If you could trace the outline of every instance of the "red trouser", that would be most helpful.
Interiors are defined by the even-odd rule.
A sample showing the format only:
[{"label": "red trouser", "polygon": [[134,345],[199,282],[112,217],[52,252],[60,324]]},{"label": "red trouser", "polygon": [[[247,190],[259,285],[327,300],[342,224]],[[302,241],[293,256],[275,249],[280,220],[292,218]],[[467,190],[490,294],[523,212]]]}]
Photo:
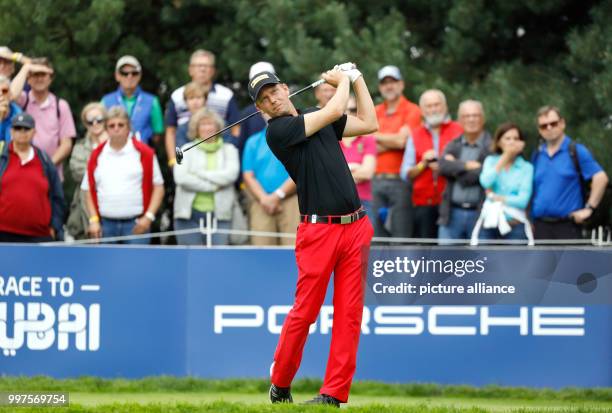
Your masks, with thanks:
[{"label": "red trouser", "polygon": [[272,383],[280,387],[289,387],[300,365],[304,346],[311,324],[315,322],[325,298],[327,288],[332,271],[334,272],[333,323],[331,345],[324,382],[320,392],[334,397],[343,402],[347,402],[352,379],[356,366],[356,358],[362,319],[364,287],[370,243],[373,233],[373,228],[366,216],[358,221],[350,224],[325,224],[299,223],[295,250],[298,269],[297,289],[293,306],[285,320],[276,350],[271,375]]}]

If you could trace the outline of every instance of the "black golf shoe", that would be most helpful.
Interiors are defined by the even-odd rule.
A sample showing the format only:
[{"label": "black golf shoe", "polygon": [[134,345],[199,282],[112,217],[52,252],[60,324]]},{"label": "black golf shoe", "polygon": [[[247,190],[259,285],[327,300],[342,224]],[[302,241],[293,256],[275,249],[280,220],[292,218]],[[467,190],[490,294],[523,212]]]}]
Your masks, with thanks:
[{"label": "black golf shoe", "polygon": [[270,401],[273,403],[293,403],[292,394],[291,396],[290,387],[282,388],[284,387],[277,387],[275,384],[271,384],[269,392]]},{"label": "black golf shoe", "polygon": [[320,394],[312,399],[303,403],[305,405],[329,405],[340,408],[340,400],[337,399],[331,396],[324,394]]}]

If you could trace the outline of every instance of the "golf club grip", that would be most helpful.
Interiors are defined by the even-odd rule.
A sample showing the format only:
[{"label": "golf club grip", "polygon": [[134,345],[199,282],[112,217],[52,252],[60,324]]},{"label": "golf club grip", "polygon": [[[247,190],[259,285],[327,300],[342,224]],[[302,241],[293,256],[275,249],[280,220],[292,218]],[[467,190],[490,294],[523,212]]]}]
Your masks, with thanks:
[{"label": "golf club grip", "polygon": [[322,84],[326,82],[325,81],[324,79],[319,79],[311,84],[289,95],[289,99],[290,98],[299,94],[307,90],[313,89]]}]

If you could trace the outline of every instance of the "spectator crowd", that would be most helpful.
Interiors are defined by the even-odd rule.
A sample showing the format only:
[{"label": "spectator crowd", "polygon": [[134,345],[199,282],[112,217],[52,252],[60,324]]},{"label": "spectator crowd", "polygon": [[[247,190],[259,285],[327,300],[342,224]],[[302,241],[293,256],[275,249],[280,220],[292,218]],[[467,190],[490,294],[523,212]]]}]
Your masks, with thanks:
[{"label": "spectator crowd", "polygon": [[[51,240],[122,237],[145,234],[159,228],[164,204],[179,245],[198,245],[207,242],[199,230],[202,220],[221,230],[237,229],[254,231],[250,237],[216,231],[212,244],[293,245],[294,239],[273,233],[294,233],[301,219],[294,182],[266,144],[267,121],[252,104],[241,110],[231,89],[215,82],[216,56],[207,50],[195,50],[188,63],[190,82],[173,91],[164,111],[158,96],[141,88],[143,68],[136,56],[120,56],[113,69],[118,88],[85,105],[79,114],[85,134],[78,138],[71,105],[51,91],[56,72],[47,58],[29,58],[0,46],[0,242],[42,242]],[[583,229],[609,224],[609,179],[591,151],[566,135],[566,120],[554,101],[536,111],[533,126],[542,138],[531,157],[525,154],[526,135],[511,119],[488,130],[484,105],[473,98],[461,101],[454,121],[443,90],[427,89],[415,104],[404,96],[406,85],[400,69],[394,66],[383,66],[377,74],[381,103],[376,107],[379,129],[372,135],[345,138],[339,143],[353,176],[362,205],[373,223],[376,237],[427,239],[445,245],[469,240],[473,246],[481,240],[512,240],[533,244],[535,239],[575,240],[583,237]],[[313,91],[319,108],[325,106],[336,90],[324,83]],[[189,151],[178,165],[174,149],[212,135],[211,139]],[[62,182],[68,172],[77,185],[71,200],[65,199]],[[264,71],[276,72],[269,62],[257,62],[250,67],[249,80]],[[149,237],[130,237],[120,242],[149,244]],[[248,115],[254,116],[222,133],[223,128]],[[357,103],[351,97],[345,113],[356,113]],[[156,152],[162,152],[168,163],[160,166]]]}]

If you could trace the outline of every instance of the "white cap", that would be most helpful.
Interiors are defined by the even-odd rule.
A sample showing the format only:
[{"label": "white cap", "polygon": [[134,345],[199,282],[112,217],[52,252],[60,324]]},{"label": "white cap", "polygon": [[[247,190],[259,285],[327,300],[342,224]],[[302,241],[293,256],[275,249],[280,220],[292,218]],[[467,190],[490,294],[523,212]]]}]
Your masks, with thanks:
[{"label": "white cap", "polygon": [[11,49],[10,49],[6,46],[0,46],[0,52],[3,54],[11,54],[13,53]]},{"label": "white cap", "polygon": [[386,77],[391,77],[397,80],[402,80],[402,76],[398,66],[389,65],[382,68],[378,71],[378,80],[381,81]]},{"label": "white cap", "polygon": [[134,56],[128,55],[127,55],[120,57],[116,64],[116,71],[120,70],[122,66],[126,65],[130,65],[135,67],[137,71],[141,71],[142,69],[140,63]]},{"label": "white cap", "polygon": [[254,64],[250,67],[249,74],[249,79],[251,79],[257,74],[263,72],[270,72],[276,74],[274,67],[271,63],[263,61],[261,61]]}]

